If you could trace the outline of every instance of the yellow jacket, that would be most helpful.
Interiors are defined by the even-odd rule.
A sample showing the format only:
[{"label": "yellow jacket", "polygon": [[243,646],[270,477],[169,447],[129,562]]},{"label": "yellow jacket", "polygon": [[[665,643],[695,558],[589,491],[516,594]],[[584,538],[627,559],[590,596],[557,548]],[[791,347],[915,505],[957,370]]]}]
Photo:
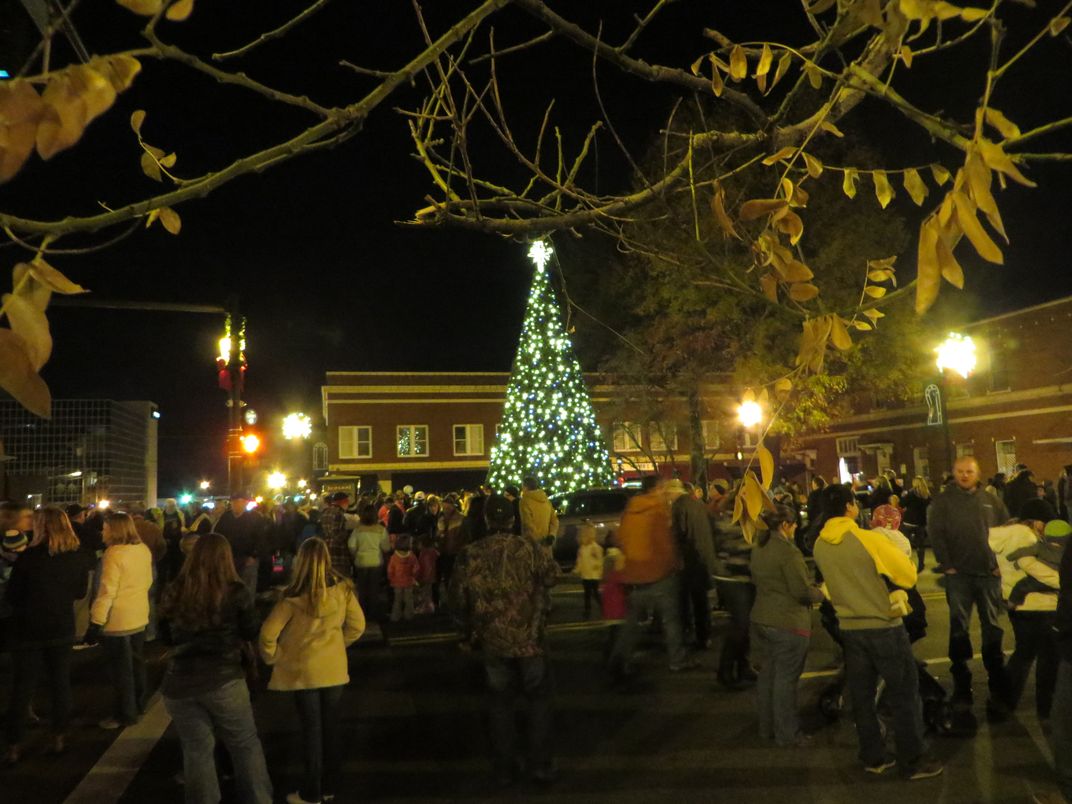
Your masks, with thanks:
[{"label": "yellow jacket", "polygon": [[149,590],[153,581],[152,555],[145,543],[112,545],[103,554],[99,590],[90,610],[91,623],[102,625],[103,634],[113,636],[132,634],[142,630],[147,626],[149,618]]},{"label": "yellow jacket", "polygon": [[574,572],[580,576],[582,580],[602,580],[603,574],[604,548],[594,541],[587,544],[583,544],[579,547]]},{"label": "yellow jacket", "polygon": [[520,498],[519,507],[522,535],[539,542],[549,536],[553,537],[557,536],[558,528],[558,521],[556,513],[551,503],[542,489],[523,490]]},{"label": "yellow jacket", "polygon": [[273,668],[268,688],[272,690],[289,690],[312,689],[345,685],[349,680],[346,647],[360,638],[365,629],[365,616],[357,600],[353,585],[348,582],[340,582],[328,588],[326,596],[317,612],[309,612],[303,599],[285,597],[277,603],[262,625],[259,642],[260,652],[265,662]]}]

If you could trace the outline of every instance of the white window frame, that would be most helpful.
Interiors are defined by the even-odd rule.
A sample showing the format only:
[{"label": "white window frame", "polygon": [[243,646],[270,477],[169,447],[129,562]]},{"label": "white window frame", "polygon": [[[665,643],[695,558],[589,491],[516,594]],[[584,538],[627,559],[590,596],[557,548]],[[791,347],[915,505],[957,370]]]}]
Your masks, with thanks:
[{"label": "white window frame", "polygon": [[325,471],[328,469],[329,459],[328,444],[321,442],[317,442],[313,447],[312,453],[313,459],[313,471]]},{"label": "white window frame", "polygon": [[372,457],[372,427],[365,425],[347,425],[338,427],[339,460],[369,459]]},{"label": "white window frame", "polygon": [[955,446],[956,459],[967,457],[975,457],[974,448],[974,442],[958,442]]},{"label": "white window frame", "polygon": [[638,423],[634,422],[623,421],[612,424],[612,445],[614,453],[635,452],[642,450],[642,428]]},{"label": "white window frame", "polygon": [[[678,447],[678,436],[676,424],[672,422],[661,426],[656,422],[650,422],[648,427],[649,443],[651,452],[657,454],[677,452]],[[664,435],[667,430],[671,435],[671,439],[669,443],[664,440]]]},{"label": "white window frame", "polygon": [[701,420],[702,436],[705,450],[709,450],[716,451],[721,445],[721,436],[719,430],[719,422],[716,420]]},{"label": "white window frame", "polygon": [[[430,454],[430,443],[429,428],[427,424],[401,424],[396,426],[396,452],[398,457],[403,458],[427,458]],[[401,452],[399,448],[402,432],[405,428],[413,431],[410,436],[411,451],[407,453]],[[424,432],[425,453],[414,452],[414,448],[417,442],[415,435],[415,431],[420,428],[423,428]]]},{"label": "white window frame", "polygon": [[[452,429],[453,455],[458,456],[479,456],[484,454],[483,424],[453,424]],[[460,429],[464,433],[463,437],[464,445],[462,449],[458,449],[459,441],[458,434]],[[474,449],[474,440],[477,444]]]},{"label": "white window frame", "polygon": [[859,437],[842,437],[836,439],[836,451],[839,457],[858,457],[860,454],[859,441]]},{"label": "white window frame", "polygon": [[[994,442],[997,471],[1003,473],[1010,478],[1016,463],[1016,443],[1015,439],[1001,439]],[[1001,446],[1007,444],[1012,444],[1012,453],[1007,460],[1003,460],[1003,455]]]}]

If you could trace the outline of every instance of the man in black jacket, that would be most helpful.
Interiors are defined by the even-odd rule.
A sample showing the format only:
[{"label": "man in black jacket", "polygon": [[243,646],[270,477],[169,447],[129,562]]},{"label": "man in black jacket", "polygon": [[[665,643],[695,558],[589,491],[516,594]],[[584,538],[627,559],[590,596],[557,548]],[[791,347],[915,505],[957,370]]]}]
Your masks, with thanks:
[{"label": "man in black jacket", "polygon": [[945,586],[950,615],[949,654],[954,685],[953,700],[964,708],[969,708],[972,700],[970,661],[973,654],[969,631],[972,607],[977,609],[981,627],[983,661],[988,673],[990,697],[987,714],[998,720],[1008,711],[1009,688],[1005,672],[1002,648],[1003,631],[998,624],[1002,603],[1000,573],[996,559],[989,545],[989,528],[1003,524],[1010,518],[1003,503],[980,487],[978,465],[974,457],[964,456],[954,463],[954,482],[935,497],[929,509],[927,526],[934,553],[945,576]]}]

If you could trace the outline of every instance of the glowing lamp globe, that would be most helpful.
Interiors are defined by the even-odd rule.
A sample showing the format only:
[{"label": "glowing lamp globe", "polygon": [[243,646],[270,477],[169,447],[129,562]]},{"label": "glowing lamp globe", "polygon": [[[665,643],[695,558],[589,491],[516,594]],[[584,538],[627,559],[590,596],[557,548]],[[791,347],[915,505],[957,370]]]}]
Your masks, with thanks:
[{"label": "glowing lamp globe", "polygon": [[754,427],[762,421],[763,415],[762,408],[758,402],[754,401],[745,401],[739,405],[737,413],[740,424],[746,428]]},{"label": "glowing lamp globe", "polygon": [[268,487],[274,490],[282,489],[286,485],[287,479],[286,477],[282,472],[276,471],[269,474],[267,480]]},{"label": "glowing lamp globe", "polygon": [[966,379],[975,368],[977,360],[976,349],[971,337],[961,335],[957,333],[950,333],[944,342],[934,350],[937,354],[936,364],[939,371],[943,372],[947,369],[956,373]]},{"label": "glowing lamp globe", "polygon": [[283,435],[288,440],[309,438],[312,432],[312,421],[305,413],[291,413],[286,416],[283,421]]}]

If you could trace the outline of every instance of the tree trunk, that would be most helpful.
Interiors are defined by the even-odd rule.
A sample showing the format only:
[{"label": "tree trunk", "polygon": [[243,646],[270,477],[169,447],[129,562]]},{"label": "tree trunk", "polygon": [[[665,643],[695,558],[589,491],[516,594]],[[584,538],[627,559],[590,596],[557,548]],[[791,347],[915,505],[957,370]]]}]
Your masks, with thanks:
[{"label": "tree trunk", "polygon": [[706,501],[708,480],[707,473],[707,465],[702,420],[702,402],[698,385],[690,391],[688,398],[688,406],[690,441],[690,465],[692,482],[702,488],[704,497]]}]

